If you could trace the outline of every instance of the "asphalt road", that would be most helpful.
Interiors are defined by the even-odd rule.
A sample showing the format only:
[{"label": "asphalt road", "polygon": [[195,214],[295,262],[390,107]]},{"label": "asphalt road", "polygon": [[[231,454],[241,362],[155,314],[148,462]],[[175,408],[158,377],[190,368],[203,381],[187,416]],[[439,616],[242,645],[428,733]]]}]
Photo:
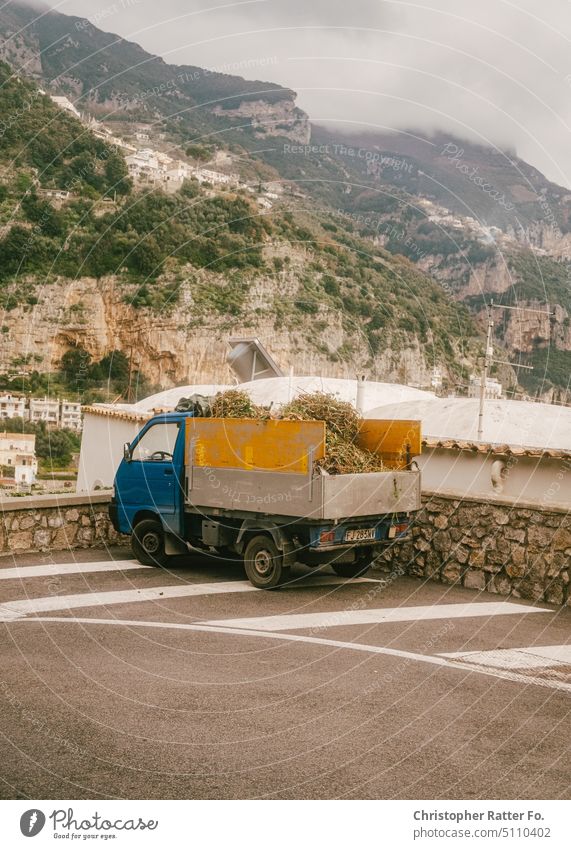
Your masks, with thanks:
[{"label": "asphalt road", "polygon": [[1,724],[1,798],[65,799],[108,798],[568,798],[571,779],[569,771],[569,713],[571,702],[571,611],[412,579],[342,581],[326,571],[311,574],[299,568],[290,587],[271,593],[251,589],[239,565],[200,557],[177,561],[168,572],[138,566],[126,550],[115,550],[0,558]]}]

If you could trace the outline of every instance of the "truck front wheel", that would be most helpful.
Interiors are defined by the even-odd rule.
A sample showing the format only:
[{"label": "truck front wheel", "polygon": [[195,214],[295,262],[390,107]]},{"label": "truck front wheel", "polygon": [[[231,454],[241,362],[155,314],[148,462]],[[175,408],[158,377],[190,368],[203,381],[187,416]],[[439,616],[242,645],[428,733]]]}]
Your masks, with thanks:
[{"label": "truck front wheel", "polygon": [[270,536],[264,535],[258,535],[249,540],[244,552],[244,563],[247,576],[254,586],[261,589],[273,589],[280,585],[287,577],[290,569],[283,566],[283,556]]},{"label": "truck front wheel", "polygon": [[132,533],[131,544],[133,552],[137,560],[143,565],[161,567],[165,566],[167,559],[165,551],[164,531],[160,522],[152,519],[144,519],[135,526]]}]

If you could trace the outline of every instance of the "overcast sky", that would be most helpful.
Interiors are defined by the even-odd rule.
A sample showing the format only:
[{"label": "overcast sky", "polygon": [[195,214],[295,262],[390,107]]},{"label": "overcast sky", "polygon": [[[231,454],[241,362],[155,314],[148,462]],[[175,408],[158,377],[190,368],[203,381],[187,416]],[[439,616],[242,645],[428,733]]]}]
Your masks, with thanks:
[{"label": "overcast sky", "polygon": [[[104,30],[118,33],[172,62],[192,64],[274,81],[296,89],[299,104],[315,122],[364,128],[442,130],[483,142],[515,147],[518,154],[559,183],[571,186],[571,4],[566,0],[426,0],[416,2],[363,0],[193,0],[51,0],[50,5],[65,13],[85,16]],[[239,71],[247,60],[259,60],[259,70]]]}]

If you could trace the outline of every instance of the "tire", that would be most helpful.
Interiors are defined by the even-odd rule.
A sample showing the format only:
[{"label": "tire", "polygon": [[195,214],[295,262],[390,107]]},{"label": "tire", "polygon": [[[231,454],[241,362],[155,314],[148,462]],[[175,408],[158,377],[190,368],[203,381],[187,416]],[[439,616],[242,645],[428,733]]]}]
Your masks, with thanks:
[{"label": "tire", "polygon": [[164,567],[169,557],[165,554],[164,533],[161,523],[157,520],[151,519],[144,519],[134,527],[131,538],[131,546],[136,559],[143,565],[159,567]]},{"label": "tire", "polygon": [[283,564],[283,556],[269,535],[259,535],[254,537],[247,543],[244,553],[244,564],[247,577],[254,586],[261,589],[274,589],[286,580],[289,574],[289,568],[285,568]]},{"label": "tire", "polygon": [[345,578],[354,578],[359,577],[367,573],[371,566],[371,555],[366,555],[351,563],[347,563],[331,564],[334,572],[339,576]]}]

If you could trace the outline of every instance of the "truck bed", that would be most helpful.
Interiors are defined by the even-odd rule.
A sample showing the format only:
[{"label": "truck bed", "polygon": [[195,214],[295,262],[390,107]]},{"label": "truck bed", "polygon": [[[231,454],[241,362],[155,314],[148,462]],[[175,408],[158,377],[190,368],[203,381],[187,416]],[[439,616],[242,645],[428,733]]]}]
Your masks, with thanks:
[{"label": "truck bed", "polygon": [[219,508],[223,510],[270,514],[318,520],[334,520],[414,511],[420,509],[420,473],[416,471],[392,471],[356,474],[328,475],[317,472],[312,475],[306,474],[197,466],[189,464],[186,470],[186,506],[196,509]]}]

